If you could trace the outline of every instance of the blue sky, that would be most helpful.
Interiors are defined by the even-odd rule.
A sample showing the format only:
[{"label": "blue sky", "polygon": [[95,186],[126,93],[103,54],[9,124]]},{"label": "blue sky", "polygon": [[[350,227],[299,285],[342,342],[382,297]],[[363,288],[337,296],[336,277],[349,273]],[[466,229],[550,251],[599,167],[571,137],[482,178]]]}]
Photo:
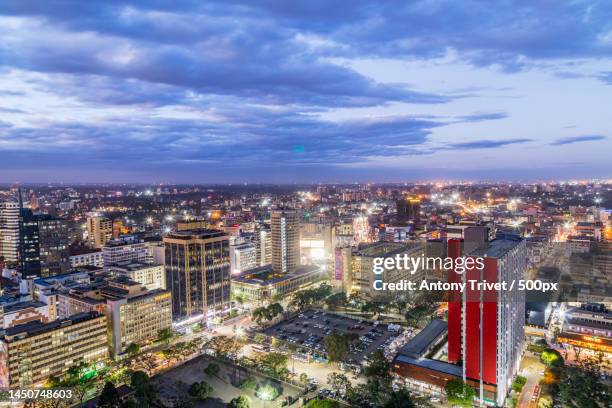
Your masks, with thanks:
[{"label": "blue sky", "polygon": [[430,180],[434,179],[529,180],[608,177],[612,176],[612,1],[510,1],[436,0],[414,1],[178,1],[55,1],[3,0],[0,4],[0,182],[95,181],[190,182],[321,182]]}]

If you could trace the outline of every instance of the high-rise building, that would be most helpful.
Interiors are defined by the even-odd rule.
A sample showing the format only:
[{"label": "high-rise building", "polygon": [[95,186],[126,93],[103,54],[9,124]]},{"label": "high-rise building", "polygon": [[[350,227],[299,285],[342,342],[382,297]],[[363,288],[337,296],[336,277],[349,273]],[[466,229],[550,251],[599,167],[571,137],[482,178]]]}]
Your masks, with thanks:
[{"label": "high-rise building", "polygon": [[416,226],[420,221],[420,208],[421,200],[417,197],[412,197],[408,198],[403,198],[397,201],[396,204],[398,222],[402,223],[413,222]]},{"label": "high-rise building", "polygon": [[41,273],[40,244],[40,239],[38,221],[30,209],[21,208],[21,213],[19,225],[19,264],[21,273],[24,278],[39,277]]},{"label": "high-rise building", "polygon": [[7,329],[0,339],[0,387],[6,389],[23,388],[35,386],[41,386],[50,375],[58,377],[65,374],[69,368],[80,363],[90,364],[108,359],[107,320],[105,316],[94,312],[89,312],[72,316],[68,318],[45,323],[37,321]]},{"label": "high-rise building", "polygon": [[44,214],[35,216],[38,223],[41,269],[41,276],[50,276],[64,273],[69,270],[70,266],[69,241],[69,232],[67,220],[55,218],[49,215]]},{"label": "high-rise building", "polygon": [[272,237],[270,229],[265,227],[258,226],[255,230],[253,238],[253,241],[256,247],[256,262],[257,266],[261,266],[268,265],[272,263]]},{"label": "high-rise building", "polygon": [[94,248],[98,249],[105,245],[112,238],[113,234],[113,224],[112,220],[99,216],[92,216],[87,218],[87,227],[89,244]]},{"label": "high-rise building", "polygon": [[287,273],[296,269],[299,265],[300,259],[299,226],[299,218],[296,210],[284,210],[274,210],[271,214],[272,255],[272,261],[273,269],[279,273]]},{"label": "high-rise building", "polygon": [[14,200],[0,201],[0,256],[3,256],[6,262],[17,262],[19,258],[19,231],[20,209],[18,201]]},{"label": "high-rise building", "polygon": [[172,304],[173,318],[178,319],[202,315],[207,322],[216,316],[227,311],[230,305],[230,272],[229,237],[223,232],[218,230],[198,229],[173,232],[164,237],[165,253],[166,287],[172,294]]},{"label": "high-rise building", "polygon": [[250,269],[254,268],[260,265],[257,265],[256,246],[251,243],[239,243],[241,244],[231,245],[230,248],[230,258],[231,270],[232,274],[236,274],[244,271]]},{"label": "high-rise building", "polygon": [[[520,291],[517,284],[510,288],[510,282],[523,279],[527,264],[527,251],[525,241],[516,236],[506,235],[485,243],[477,248],[465,252],[465,242],[459,239],[450,239],[448,243],[448,257],[455,258],[461,256],[484,259],[484,266],[482,270],[474,267],[461,274],[449,271],[449,282],[463,281],[468,283],[464,294],[458,293],[450,293],[448,308],[448,361],[452,363],[463,362],[463,378],[466,383],[476,389],[478,398],[484,403],[502,406],[510,389],[512,380],[518,370],[523,347],[525,314],[525,302],[524,291]],[[493,283],[500,282],[507,282],[508,287],[504,290],[484,289],[470,286],[469,281]]]}]

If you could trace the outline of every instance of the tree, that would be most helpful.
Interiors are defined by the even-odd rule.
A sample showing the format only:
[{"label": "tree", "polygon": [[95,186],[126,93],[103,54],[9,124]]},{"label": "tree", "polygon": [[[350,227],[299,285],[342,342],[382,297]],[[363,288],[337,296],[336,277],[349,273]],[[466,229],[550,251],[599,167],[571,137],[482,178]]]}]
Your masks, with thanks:
[{"label": "tree", "polygon": [[270,305],[269,305],[267,309],[268,309],[268,313],[270,317],[269,321],[270,320],[283,313],[284,309],[280,303],[274,303]]},{"label": "tree", "polygon": [[137,355],[140,351],[140,347],[138,344],[134,343],[131,343],[127,346],[126,351],[130,357],[133,357]]},{"label": "tree", "polygon": [[173,339],[174,335],[174,333],[171,328],[163,328],[158,331],[157,339],[159,342],[163,342],[167,344],[169,344],[172,339]]},{"label": "tree", "polygon": [[334,392],[339,395],[343,397],[347,395],[350,391],[351,383],[347,376],[341,373],[333,372],[328,374],[327,379],[327,383]]},{"label": "tree", "polygon": [[522,390],[527,381],[527,378],[519,375],[515,379],[512,384],[512,388],[515,392],[520,393]]},{"label": "tree", "polygon": [[250,376],[242,380],[242,381],[239,386],[240,389],[247,390],[255,390],[257,387],[257,382],[255,378],[251,376]]},{"label": "tree", "polygon": [[114,408],[118,407],[120,403],[120,399],[119,394],[113,383],[109,381],[107,381],[104,386],[98,398],[96,407],[107,408]]},{"label": "tree", "polygon": [[130,380],[130,384],[135,391],[135,397],[139,404],[146,407],[152,405],[157,395],[155,388],[151,385],[149,377],[145,372],[141,371],[136,371],[132,373]]},{"label": "tree", "polygon": [[339,408],[340,404],[336,401],[331,400],[327,399],[313,399],[308,402],[304,407],[305,408]]},{"label": "tree", "polygon": [[330,362],[339,362],[343,361],[347,359],[349,354],[349,338],[344,335],[334,331],[328,335],[324,339],[324,343],[328,354],[328,358]]},{"label": "tree", "polygon": [[376,350],[371,356],[371,360],[369,364],[364,371],[364,375],[369,378],[377,377],[384,379],[390,379],[391,375],[390,371],[391,369],[391,365],[389,361],[385,358],[384,353],[380,350]]},{"label": "tree", "polygon": [[203,381],[201,382],[195,382],[189,387],[188,394],[193,397],[201,401],[203,401],[209,398],[213,391],[213,387]]},{"label": "tree", "polygon": [[278,396],[279,392],[277,388],[270,384],[265,384],[261,386],[260,386],[256,393],[257,397],[262,400],[265,401],[271,401],[275,400]]},{"label": "tree", "polygon": [[415,327],[419,327],[425,323],[430,318],[434,311],[432,304],[422,304],[414,307],[406,312],[405,317],[406,322],[411,326]]},{"label": "tree", "polygon": [[383,406],[383,408],[415,408],[415,404],[412,399],[412,397],[408,390],[404,389],[405,388],[401,388],[397,391],[393,391],[387,401]]},{"label": "tree", "polygon": [[299,381],[304,384],[307,384],[309,379],[308,375],[305,373],[301,373],[299,377]]},{"label": "tree", "polygon": [[558,384],[558,397],[564,406],[572,408],[591,408],[608,407],[612,406],[612,388],[601,380],[601,365],[595,360],[590,359],[577,362],[575,365],[567,366],[558,365],[556,370],[560,371],[560,376]]},{"label": "tree", "polygon": [[209,376],[218,376],[220,369],[219,365],[215,363],[209,363],[207,367],[204,370],[205,373]]},{"label": "tree", "polygon": [[329,296],[325,299],[325,303],[329,309],[334,309],[345,305],[346,303],[346,295],[342,292],[338,292],[340,293],[336,293]]},{"label": "tree", "polygon": [[254,336],[253,341],[258,344],[260,344],[264,343],[267,338],[266,335],[265,335],[261,333],[256,333]]},{"label": "tree", "polygon": [[244,395],[240,395],[240,396],[234,398],[228,403],[227,407],[230,408],[250,408],[251,406],[251,402],[250,398]]},{"label": "tree", "polygon": [[260,363],[267,367],[268,367],[278,375],[282,369],[287,369],[288,357],[284,354],[276,352],[271,352],[263,355],[260,359]]},{"label": "tree", "polygon": [[563,359],[560,353],[554,349],[548,348],[542,352],[540,357],[543,363],[548,367],[550,367],[554,365],[563,365]]},{"label": "tree", "polygon": [[461,406],[466,407],[471,407],[476,393],[475,391],[461,380],[457,379],[448,381],[445,387],[445,391],[447,396],[448,401],[452,404]]},{"label": "tree", "polygon": [[261,325],[261,323],[265,320],[269,321],[271,318],[268,308],[262,306],[257,308],[253,310],[252,314],[252,318],[257,324]]}]

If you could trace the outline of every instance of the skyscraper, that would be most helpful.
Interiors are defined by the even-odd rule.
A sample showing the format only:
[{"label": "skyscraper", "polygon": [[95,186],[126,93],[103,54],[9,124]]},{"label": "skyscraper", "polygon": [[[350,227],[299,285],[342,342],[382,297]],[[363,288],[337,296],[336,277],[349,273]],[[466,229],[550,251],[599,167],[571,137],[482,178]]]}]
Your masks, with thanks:
[{"label": "skyscraper", "polygon": [[19,233],[19,264],[22,275],[25,278],[39,277],[41,273],[40,246],[40,239],[38,221],[30,209],[21,208],[20,212]]},{"label": "skyscraper", "polygon": [[416,226],[420,221],[420,208],[421,200],[417,197],[412,197],[408,198],[402,198],[396,202],[396,206],[398,222],[402,223],[413,222]]},{"label": "skyscraper", "polygon": [[19,204],[16,200],[9,200],[0,202],[0,256],[4,256],[5,262],[17,262],[19,258],[19,221],[20,217]]},{"label": "skyscraper", "polygon": [[281,273],[287,273],[296,269],[299,265],[300,258],[299,235],[299,218],[296,210],[276,210],[272,211],[271,216],[272,252],[272,264],[275,271]]},{"label": "skyscraper", "polygon": [[49,276],[64,273],[70,268],[69,245],[69,233],[67,221],[63,219],[56,218],[46,214],[41,215],[37,215],[36,218],[38,225],[41,268],[41,277]]},{"label": "skyscraper", "polygon": [[172,292],[172,304],[173,318],[178,319],[196,316],[202,314],[206,320],[212,319],[217,315],[226,311],[230,305],[230,271],[229,238],[224,232],[218,230],[199,229],[195,230],[175,231],[164,237],[166,278],[166,288]]},{"label": "skyscraper", "polygon": [[[459,293],[450,293],[448,319],[448,361],[452,363],[463,361],[463,377],[467,384],[475,388],[481,402],[502,406],[511,386],[512,379],[518,370],[523,346],[524,334],[525,305],[524,292],[519,290],[517,283],[510,290],[510,282],[524,278],[527,256],[525,241],[518,237],[508,235],[492,240],[469,252],[464,251],[462,239],[450,239],[448,253],[450,257],[467,256],[474,258],[480,257],[484,258],[484,269],[473,268],[460,275],[449,271],[449,281],[462,280],[469,283],[462,297]],[[469,281],[493,283],[498,282],[508,282],[506,290],[488,290],[470,287]]]},{"label": "skyscraper", "polygon": [[268,265],[272,263],[272,244],[271,233],[270,229],[264,226],[257,226],[254,233],[253,241],[256,247],[256,262],[257,266],[261,266]]}]

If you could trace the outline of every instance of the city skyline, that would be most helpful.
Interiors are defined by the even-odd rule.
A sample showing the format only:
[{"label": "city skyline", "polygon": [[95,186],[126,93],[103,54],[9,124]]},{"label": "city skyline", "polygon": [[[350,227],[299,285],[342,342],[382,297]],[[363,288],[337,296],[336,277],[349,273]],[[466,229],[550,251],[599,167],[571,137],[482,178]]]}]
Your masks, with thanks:
[{"label": "city skyline", "polygon": [[140,1],[61,2],[63,6],[27,1],[7,1],[0,5],[0,170],[0,183],[120,182],[213,184],[238,183],[325,183],[418,181],[443,179],[497,181],[610,178],[612,166],[607,158],[612,147],[609,131],[609,108],[612,104],[612,4],[603,1],[551,2],[503,2],[493,9],[484,2],[425,1],[412,3],[339,2],[183,2],[179,5]]}]

